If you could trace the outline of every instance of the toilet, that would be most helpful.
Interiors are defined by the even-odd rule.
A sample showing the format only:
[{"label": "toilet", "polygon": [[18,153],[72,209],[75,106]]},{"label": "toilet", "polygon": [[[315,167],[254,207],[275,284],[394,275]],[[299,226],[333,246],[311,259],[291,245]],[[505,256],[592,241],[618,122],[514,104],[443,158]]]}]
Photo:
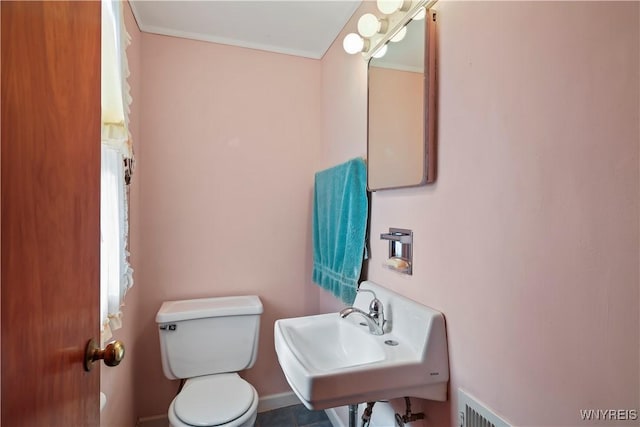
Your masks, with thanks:
[{"label": "toilet", "polygon": [[170,427],[249,427],[254,425],[257,415],[258,395],[254,387],[236,373],[254,366],[257,354],[260,316],[263,311],[262,303],[257,296],[229,296],[164,302],[156,316],[159,332],[162,365],[165,376],[170,379],[185,379],[185,383],[170,405],[168,415]]}]

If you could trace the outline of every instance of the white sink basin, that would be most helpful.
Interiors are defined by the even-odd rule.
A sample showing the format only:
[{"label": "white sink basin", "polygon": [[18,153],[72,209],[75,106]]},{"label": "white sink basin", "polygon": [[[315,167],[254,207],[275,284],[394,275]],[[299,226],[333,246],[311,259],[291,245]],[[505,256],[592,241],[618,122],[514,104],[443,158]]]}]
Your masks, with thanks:
[{"label": "white sink basin", "polygon": [[[372,282],[363,282],[360,288],[373,290],[384,305],[387,322],[384,335],[377,336],[370,333],[368,327],[360,324],[364,320],[356,313],[344,319],[336,313],[277,320],[275,324],[275,346],[279,362],[287,380],[295,393],[308,408],[316,410],[376,400],[408,396],[442,401],[446,400],[449,375],[445,326],[442,314]],[[371,293],[358,293],[354,307],[367,311],[371,297]]]},{"label": "white sink basin", "polygon": [[385,356],[384,348],[362,327],[346,321],[338,321],[339,317],[333,314],[329,315],[312,316],[293,319],[281,322],[282,330],[291,344],[291,349],[297,358],[307,366],[317,371],[326,371],[362,365],[383,360]]}]

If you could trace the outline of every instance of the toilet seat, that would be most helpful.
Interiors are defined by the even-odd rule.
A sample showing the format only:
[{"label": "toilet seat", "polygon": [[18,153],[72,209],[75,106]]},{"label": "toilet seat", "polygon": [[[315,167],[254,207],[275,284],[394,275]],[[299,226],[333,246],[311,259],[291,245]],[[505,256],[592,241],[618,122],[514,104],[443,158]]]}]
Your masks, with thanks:
[{"label": "toilet seat", "polygon": [[173,414],[179,423],[172,422],[172,425],[203,426],[239,426],[244,424],[250,416],[255,416],[258,402],[257,393],[253,387],[236,373],[225,373],[188,379],[182,390],[173,401],[169,413],[171,419]]}]

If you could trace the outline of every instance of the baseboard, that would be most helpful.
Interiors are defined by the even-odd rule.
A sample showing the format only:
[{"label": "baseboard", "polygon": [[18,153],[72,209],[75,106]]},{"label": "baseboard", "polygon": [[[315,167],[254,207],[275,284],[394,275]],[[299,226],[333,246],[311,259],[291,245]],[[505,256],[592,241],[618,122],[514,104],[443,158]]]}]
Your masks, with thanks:
[{"label": "baseboard", "polygon": [[301,402],[293,392],[284,392],[286,393],[281,393],[264,396],[259,398],[258,412],[264,412],[284,407],[300,404]]}]

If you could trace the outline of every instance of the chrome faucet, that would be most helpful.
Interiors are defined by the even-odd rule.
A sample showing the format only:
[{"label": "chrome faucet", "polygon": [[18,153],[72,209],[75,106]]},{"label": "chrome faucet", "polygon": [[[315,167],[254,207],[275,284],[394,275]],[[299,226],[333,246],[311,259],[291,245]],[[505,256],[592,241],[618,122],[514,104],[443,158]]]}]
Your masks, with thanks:
[{"label": "chrome faucet", "polygon": [[365,320],[369,328],[369,332],[374,335],[383,335],[385,322],[384,315],[383,304],[376,296],[374,291],[366,289],[358,289],[357,292],[370,292],[373,294],[373,298],[369,305],[369,314],[355,307],[347,307],[341,310],[339,314],[343,319],[354,313],[361,315]]}]

